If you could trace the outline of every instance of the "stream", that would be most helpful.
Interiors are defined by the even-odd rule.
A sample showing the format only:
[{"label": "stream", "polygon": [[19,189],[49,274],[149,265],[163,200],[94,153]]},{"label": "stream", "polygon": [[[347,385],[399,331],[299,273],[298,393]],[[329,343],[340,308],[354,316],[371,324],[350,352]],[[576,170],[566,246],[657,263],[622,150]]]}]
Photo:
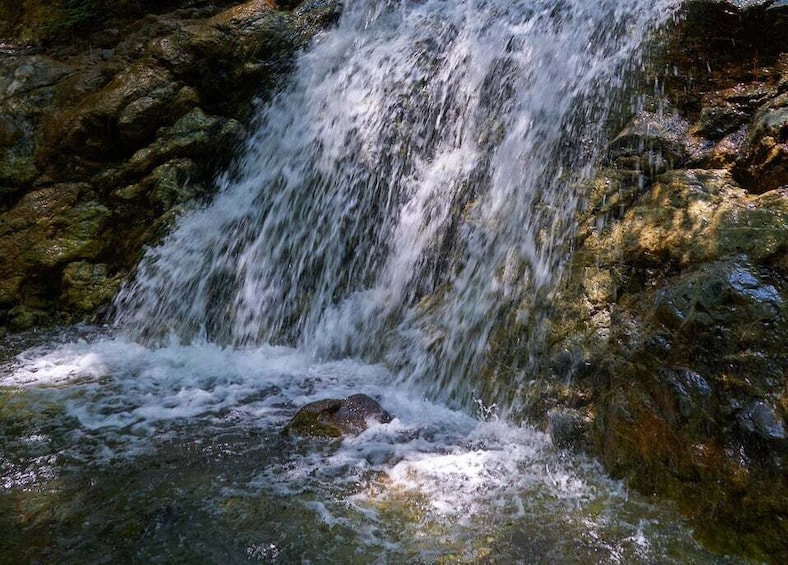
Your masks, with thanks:
[{"label": "stream", "polygon": [[[182,216],[161,245],[150,250],[117,299],[112,327],[75,326],[52,334],[23,336],[0,371],[0,563],[736,563],[704,551],[674,507],[631,492],[584,455],[557,450],[546,435],[516,418],[539,348],[539,331],[529,332],[522,366],[487,383],[491,337],[509,320],[537,329],[567,263],[582,184],[603,154],[609,122],[637,105],[629,96],[652,33],[676,15],[678,0],[354,0],[346,2],[340,22],[302,55],[288,85],[255,117],[254,131],[232,168],[219,178],[216,198]],[[279,432],[299,407],[310,401],[359,393],[374,396],[395,419],[339,441],[285,437]]]}]

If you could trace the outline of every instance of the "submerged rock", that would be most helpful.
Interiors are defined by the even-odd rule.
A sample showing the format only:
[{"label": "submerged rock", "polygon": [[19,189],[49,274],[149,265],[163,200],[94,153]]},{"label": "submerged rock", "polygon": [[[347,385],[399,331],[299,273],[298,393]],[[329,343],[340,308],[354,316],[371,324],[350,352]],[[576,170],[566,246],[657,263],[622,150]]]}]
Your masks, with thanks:
[{"label": "submerged rock", "polygon": [[301,408],[284,428],[283,433],[288,435],[329,438],[335,438],[347,435],[356,435],[367,429],[370,421],[382,423],[387,423],[393,420],[391,416],[376,400],[365,394],[357,394],[344,399],[326,399],[310,403]]}]

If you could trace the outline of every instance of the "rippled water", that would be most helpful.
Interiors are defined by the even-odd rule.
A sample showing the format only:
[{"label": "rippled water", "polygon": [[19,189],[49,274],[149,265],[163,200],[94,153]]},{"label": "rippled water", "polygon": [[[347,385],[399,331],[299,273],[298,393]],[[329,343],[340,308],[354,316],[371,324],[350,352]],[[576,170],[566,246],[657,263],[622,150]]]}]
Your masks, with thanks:
[{"label": "rippled water", "polygon": [[[674,509],[638,497],[610,479],[591,460],[557,451],[542,432],[496,420],[494,407],[471,414],[425,400],[421,394],[395,384],[387,368],[348,360],[320,363],[295,349],[267,346],[237,349],[202,343],[149,349],[123,337],[93,337],[29,350],[4,367],[0,379],[0,515],[0,562],[91,563],[145,562],[178,563],[568,563],[728,563],[703,551]],[[374,425],[359,436],[330,442],[284,437],[278,432],[299,406],[314,399],[346,396],[359,391],[377,398],[395,417],[391,423]]]}]

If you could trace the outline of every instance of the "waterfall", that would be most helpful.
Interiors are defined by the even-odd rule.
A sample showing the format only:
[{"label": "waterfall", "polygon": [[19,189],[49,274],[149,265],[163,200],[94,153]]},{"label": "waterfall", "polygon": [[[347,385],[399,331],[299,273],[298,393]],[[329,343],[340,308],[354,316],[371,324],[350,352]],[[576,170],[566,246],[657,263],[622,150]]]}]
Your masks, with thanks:
[{"label": "waterfall", "polygon": [[[517,401],[539,359],[540,335],[570,257],[576,215],[617,116],[631,102],[628,88],[644,65],[649,36],[673,15],[681,0],[347,0],[340,21],[300,56],[287,85],[260,110],[234,166],[221,176],[212,201],[193,204],[158,246],[150,249],[116,301],[117,329],[77,325],[0,365],[0,562],[389,563],[739,563],[701,548],[675,507],[629,490],[586,455],[557,449],[547,434],[519,421]],[[311,403],[355,394],[376,398],[393,419],[340,438],[298,437],[282,433],[299,409]],[[517,344],[518,367],[495,374],[502,334]],[[654,430],[646,430],[635,442],[649,442]]]},{"label": "waterfall", "polygon": [[295,345],[322,357],[356,357],[385,362],[399,371],[399,378],[423,387],[427,396],[470,400],[497,324],[516,318],[539,322],[537,296],[549,298],[567,261],[575,213],[582,197],[577,188],[599,159],[611,106],[627,85],[627,71],[638,65],[645,39],[676,10],[678,0],[348,0],[339,23],[302,55],[288,85],[260,113],[235,167],[219,179],[219,190],[212,202],[183,216],[161,245],[147,252],[134,279],[117,297],[117,324],[145,343],[202,340],[239,347],[265,343]]}]

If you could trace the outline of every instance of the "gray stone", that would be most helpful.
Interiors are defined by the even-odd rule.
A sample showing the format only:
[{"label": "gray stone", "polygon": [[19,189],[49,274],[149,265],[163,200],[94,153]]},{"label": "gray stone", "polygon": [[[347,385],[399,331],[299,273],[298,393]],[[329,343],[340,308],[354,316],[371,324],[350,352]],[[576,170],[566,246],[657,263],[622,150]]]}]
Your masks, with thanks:
[{"label": "gray stone", "polygon": [[750,405],[740,416],[739,421],[742,428],[747,432],[756,434],[763,439],[770,441],[782,441],[786,439],[786,432],[785,425],[775,413],[773,409],[760,400]]}]

